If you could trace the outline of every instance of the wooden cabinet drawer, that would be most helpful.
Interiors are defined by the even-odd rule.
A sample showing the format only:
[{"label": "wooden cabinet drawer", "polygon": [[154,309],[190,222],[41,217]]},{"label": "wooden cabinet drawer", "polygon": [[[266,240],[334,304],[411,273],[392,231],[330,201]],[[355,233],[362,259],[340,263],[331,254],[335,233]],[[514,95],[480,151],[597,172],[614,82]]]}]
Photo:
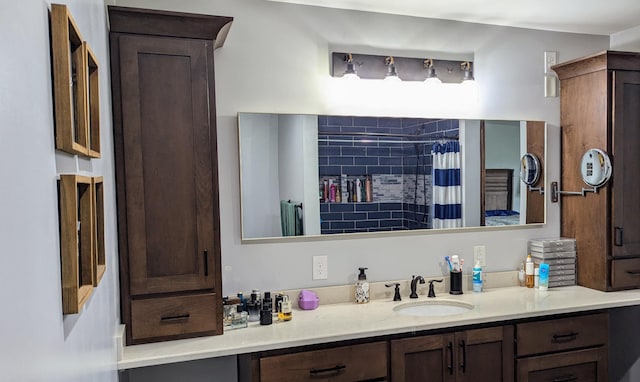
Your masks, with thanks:
[{"label": "wooden cabinet drawer", "polygon": [[596,382],[603,382],[608,380],[608,367],[607,352],[606,348],[602,347],[601,348],[580,350],[550,355],[530,357],[517,360],[518,382],[571,382],[575,381]]},{"label": "wooden cabinet drawer", "polygon": [[545,321],[520,324],[516,325],[517,335],[517,355],[520,357],[528,355],[546,353],[606,344],[608,336],[608,315],[605,313],[586,316],[567,318]]},{"label": "wooden cabinet drawer", "polygon": [[156,298],[152,299],[136,300],[131,301],[132,327],[132,336],[134,341],[149,338],[156,338],[160,337],[175,338],[185,334],[201,333],[205,334],[209,332],[213,333],[216,328],[218,317],[216,310],[216,293]]},{"label": "wooden cabinet drawer", "polygon": [[611,265],[611,285],[613,289],[621,289],[636,288],[640,287],[640,257],[635,259],[628,259],[612,260]]},{"label": "wooden cabinet drawer", "polygon": [[290,381],[294,382],[305,381],[343,381],[347,382],[387,378],[388,347],[386,341],[374,343],[341,347],[261,358],[260,363],[260,382],[267,382],[274,381],[283,382]]}]

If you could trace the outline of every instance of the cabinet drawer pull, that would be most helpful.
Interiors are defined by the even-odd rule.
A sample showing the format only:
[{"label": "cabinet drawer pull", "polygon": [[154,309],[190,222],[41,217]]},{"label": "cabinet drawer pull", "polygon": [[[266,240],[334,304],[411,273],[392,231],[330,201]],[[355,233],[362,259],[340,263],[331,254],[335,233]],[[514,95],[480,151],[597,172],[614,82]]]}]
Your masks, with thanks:
[{"label": "cabinet drawer pull", "polygon": [[577,377],[573,375],[567,375],[569,376],[564,376],[555,378],[554,377],[553,382],[568,382],[577,380]]},{"label": "cabinet drawer pull", "polygon": [[553,342],[560,343],[570,342],[576,339],[579,333],[575,332],[570,332],[572,333],[562,334],[554,334],[553,337]]},{"label": "cabinet drawer pull", "polygon": [[208,277],[209,270],[208,269],[208,250],[204,250],[204,276],[207,277]]},{"label": "cabinet drawer pull", "polygon": [[619,227],[615,227],[614,230],[614,245],[617,246],[623,246],[623,229]]},{"label": "cabinet drawer pull", "polygon": [[190,316],[190,314],[186,313],[182,314],[170,316],[164,316],[160,318],[160,321],[166,323],[182,321],[188,320]]},{"label": "cabinet drawer pull", "polygon": [[[319,369],[310,369],[309,372],[312,378],[313,377],[315,376],[320,377],[321,375],[320,374],[325,374],[329,373],[333,375],[337,375],[344,371],[345,368],[346,370],[346,365],[342,364],[337,364],[336,366],[327,368]],[[322,375],[322,376],[322,377],[326,377],[326,375]]]},{"label": "cabinet drawer pull", "polygon": [[452,342],[449,342],[447,348],[448,348],[449,358],[447,367],[450,375],[453,375],[454,368],[453,367],[453,346]]},{"label": "cabinet drawer pull", "polygon": [[640,270],[627,270],[626,273],[632,276],[640,276]]},{"label": "cabinet drawer pull", "polygon": [[460,342],[460,346],[462,350],[462,358],[460,366],[463,373],[466,372],[466,344],[465,340],[463,340]]}]

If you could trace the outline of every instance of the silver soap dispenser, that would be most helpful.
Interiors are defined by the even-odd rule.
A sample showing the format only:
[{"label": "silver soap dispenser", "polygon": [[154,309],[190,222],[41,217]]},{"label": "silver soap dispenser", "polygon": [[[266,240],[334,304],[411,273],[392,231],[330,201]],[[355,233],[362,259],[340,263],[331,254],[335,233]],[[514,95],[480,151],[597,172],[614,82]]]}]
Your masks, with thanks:
[{"label": "silver soap dispenser", "polygon": [[358,280],[356,284],[355,298],[355,302],[361,304],[370,302],[369,284],[367,280],[365,272],[368,268],[359,267],[360,274],[358,276]]}]

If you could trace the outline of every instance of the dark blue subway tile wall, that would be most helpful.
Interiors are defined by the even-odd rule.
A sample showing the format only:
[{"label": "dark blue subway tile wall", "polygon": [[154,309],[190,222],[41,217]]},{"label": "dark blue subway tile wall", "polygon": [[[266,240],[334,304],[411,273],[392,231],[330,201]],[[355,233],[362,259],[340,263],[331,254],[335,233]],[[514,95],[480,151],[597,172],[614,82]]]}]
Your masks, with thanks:
[{"label": "dark blue subway tile wall", "polygon": [[[417,118],[393,118],[330,116],[318,116],[319,135],[319,186],[324,180],[331,179],[338,184],[342,173],[350,179],[359,178],[363,179],[365,175],[393,177],[400,177],[398,181],[385,181],[386,187],[401,187],[402,195],[398,197],[404,201],[388,203],[379,195],[388,195],[388,189],[381,193],[373,190],[374,199],[373,203],[348,203],[343,199],[343,203],[321,203],[322,234],[335,233],[366,232],[428,228],[429,222],[429,202],[423,188],[426,176],[431,176],[433,162],[431,154],[432,143],[458,137],[459,121]],[[362,133],[394,134],[397,136],[363,136]],[[416,186],[418,194],[419,204],[415,204]]]}]

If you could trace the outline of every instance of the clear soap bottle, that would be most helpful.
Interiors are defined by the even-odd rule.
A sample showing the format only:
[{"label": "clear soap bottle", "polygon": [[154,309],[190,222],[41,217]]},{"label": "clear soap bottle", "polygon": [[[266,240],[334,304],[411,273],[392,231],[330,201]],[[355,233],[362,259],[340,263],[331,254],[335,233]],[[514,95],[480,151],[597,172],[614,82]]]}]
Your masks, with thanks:
[{"label": "clear soap bottle", "polygon": [[530,253],[527,257],[525,265],[526,287],[529,288],[533,288],[535,280],[534,279],[534,264],[532,260]]}]

